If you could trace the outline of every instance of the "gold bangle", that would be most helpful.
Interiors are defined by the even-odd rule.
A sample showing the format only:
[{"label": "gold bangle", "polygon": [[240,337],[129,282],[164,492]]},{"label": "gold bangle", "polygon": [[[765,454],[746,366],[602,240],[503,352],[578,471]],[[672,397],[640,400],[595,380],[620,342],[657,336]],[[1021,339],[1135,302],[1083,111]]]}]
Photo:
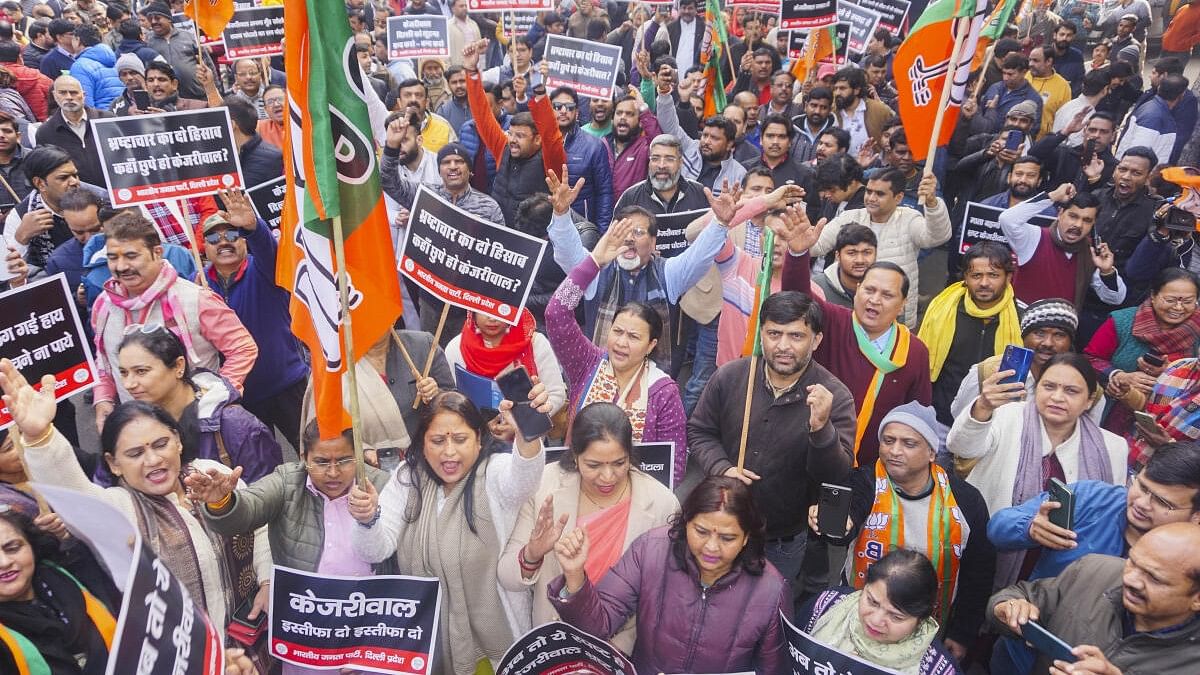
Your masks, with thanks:
[{"label": "gold bangle", "polygon": [[231,501],[232,493],[227,495],[217,502],[205,502],[208,509],[215,512],[223,510]]},{"label": "gold bangle", "polygon": [[39,447],[45,445],[52,437],[55,431],[54,425],[49,425],[45,433],[35,440],[31,441],[22,434],[21,437],[22,442],[25,447]]}]

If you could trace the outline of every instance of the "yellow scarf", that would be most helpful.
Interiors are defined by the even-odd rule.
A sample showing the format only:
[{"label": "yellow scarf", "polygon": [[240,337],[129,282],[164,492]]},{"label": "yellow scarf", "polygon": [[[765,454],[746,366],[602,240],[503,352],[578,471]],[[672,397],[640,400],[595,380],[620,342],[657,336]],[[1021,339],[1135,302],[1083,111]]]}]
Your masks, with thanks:
[{"label": "yellow scarf", "polygon": [[958,308],[961,301],[969,316],[983,319],[999,317],[999,325],[995,334],[994,353],[999,354],[1010,344],[1022,345],[1019,318],[1017,314],[1012,285],[1007,285],[1001,301],[990,309],[979,309],[972,300],[964,283],[957,283],[946,288],[930,302],[917,335],[928,349],[930,358],[931,380],[937,381],[954,339]]}]

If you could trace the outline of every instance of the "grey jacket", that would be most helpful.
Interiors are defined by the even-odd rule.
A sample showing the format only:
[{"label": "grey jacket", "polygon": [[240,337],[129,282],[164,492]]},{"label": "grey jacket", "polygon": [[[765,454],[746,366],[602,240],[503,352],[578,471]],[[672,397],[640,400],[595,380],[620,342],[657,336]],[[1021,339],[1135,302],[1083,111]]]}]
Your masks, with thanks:
[{"label": "grey jacket", "polygon": [[[1010,599],[1025,599],[1039,607],[1041,625],[1070,645],[1093,645],[1102,650],[1107,659],[1126,675],[1192,675],[1200,662],[1200,620],[1194,619],[1184,626],[1165,634],[1151,633],[1135,633],[1123,638],[1122,572],[1126,561],[1117,557],[1093,554],[1073,562],[1056,577],[1022,582],[999,591],[989,601],[986,614],[993,627],[1005,634],[1010,632],[995,619],[995,606]],[[1050,663],[1049,658],[1039,654],[1033,674],[1047,674]]]},{"label": "grey jacket", "polygon": [[[163,56],[176,72],[179,84],[178,96],[182,98],[205,100],[206,94],[203,87],[196,79],[196,72],[200,50],[193,33],[172,29],[172,33],[163,39],[152,32],[147,36],[146,44]],[[208,55],[204,54],[204,59],[211,72],[217,72]]]},{"label": "grey jacket", "polygon": [[[679,123],[675,100],[671,94],[660,94],[656,100],[656,114],[663,133],[672,135],[680,141],[683,150],[682,157],[683,161],[682,176],[691,180],[697,180],[703,168],[703,159],[701,155],[699,140],[689,137],[683,130]],[[740,185],[747,169],[731,156],[722,161],[720,170],[711,189],[714,194],[719,194],[726,181],[731,186]]]},{"label": "grey jacket", "polygon": [[[213,529],[227,536],[252,531],[264,525],[268,525],[268,536],[274,564],[315,573],[324,547],[323,500],[307,488],[307,472],[302,462],[291,462],[278,466],[275,471],[247,487],[233,492],[232,506],[226,514],[214,515],[206,508],[201,510]],[[368,478],[381,493],[391,476],[388,472],[367,466]],[[389,560],[374,566],[376,573],[386,573],[391,570],[381,570],[380,566],[391,564]]]}]

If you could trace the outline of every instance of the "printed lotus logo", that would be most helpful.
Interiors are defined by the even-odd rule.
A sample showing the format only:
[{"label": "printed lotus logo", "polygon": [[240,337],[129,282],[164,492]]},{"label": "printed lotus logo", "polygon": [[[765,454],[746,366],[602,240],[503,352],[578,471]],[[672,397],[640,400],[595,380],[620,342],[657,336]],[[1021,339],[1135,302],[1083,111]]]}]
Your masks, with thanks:
[{"label": "printed lotus logo", "polygon": [[274,646],[274,651],[281,656],[285,656],[288,654],[289,650],[287,645],[281,642],[277,642]]},{"label": "printed lotus logo", "polygon": [[948,70],[949,58],[927,68],[924,63],[922,56],[917,56],[908,72],[911,83],[914,103],[918,106],[926,106],[932,99],[933,94],[930,86],[929,81],[939,76],[944,76]]}]

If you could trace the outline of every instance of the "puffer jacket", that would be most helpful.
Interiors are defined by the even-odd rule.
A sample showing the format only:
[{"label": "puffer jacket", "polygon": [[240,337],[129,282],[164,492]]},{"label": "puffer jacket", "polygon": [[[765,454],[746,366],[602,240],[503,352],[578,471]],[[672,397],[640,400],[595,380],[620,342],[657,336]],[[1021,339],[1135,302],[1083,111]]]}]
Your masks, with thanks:
[{"label": "puffer jacket", "polygon": [[[277,564],[309,572],[316,572],[324,547],[323,499],[307,488],[307,472],[302,462],[291,462],[279,466],[270,474],[233,493],[233,500],[227,513],[215,516],[206,509],[201,509],[213,529],[222,534],[229,535],[252,531],[267,524],[273,562]],[[390,478],[389,473],[367,465],[366,475],[380,493]],[[373,566],[377,574],[395,573],[390,559]]]},{"label": "puffer jacket", "polygon": [[96,108],[107,109],[115,99],[127,89],[115,69],[116,57],[111,48],[104,44],[98,44],[87,48],[77,56],[70,69],[70,74],[79,80],[85,95],[85,105]]},{"label": "puffer jacket", "polygon": [[162,58],[158,53],[145,42],[141,40],[136,40],[122,39],[118,45],[116,51],[120,54],[133,53],[142,61],[144,65],[148,65],[151,61]]},{"label": "puffer jacket", "polygon": [[791,591],[782,577],[769,563],[762,576],[749,575],[738,566],[707,589],[701,588],[698,569],[689,554],[686,568],[681,568],[673,555],[667,527],[659,527],[640,536],[596,586],[587,580],[580,591],[565,599],[560,598],[565,582],[561,575],[547,588],[550,600],[562,619],[585,631],[607,639],[619,631],[628,616],[636,614],[637,640],[631,657],[638,672],[742,672],[752,670],[770,675],[784,671],[784,640],[779,611],[791,618]]},{"label": "puffer jacket", "polygon": [[606,231],[612,218],[614,201],[611,162],[607,148],[601,140],[581,131],[576,127],[564,136],[564,148],[566,152],[569,175],[573,181],[581,177],[586,179],[582,189],[572,205],[573,209],[598,226],[601,232]]},{"label": "puffer jacket", "polygon": [[53,81],[37,69],[17,63],[7,63],[2,65],[13,74],[15,80],[12,88],[20,94],[37,119],[32,121],[45,121],[48,115],[48,101]]}]

